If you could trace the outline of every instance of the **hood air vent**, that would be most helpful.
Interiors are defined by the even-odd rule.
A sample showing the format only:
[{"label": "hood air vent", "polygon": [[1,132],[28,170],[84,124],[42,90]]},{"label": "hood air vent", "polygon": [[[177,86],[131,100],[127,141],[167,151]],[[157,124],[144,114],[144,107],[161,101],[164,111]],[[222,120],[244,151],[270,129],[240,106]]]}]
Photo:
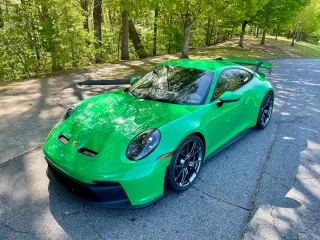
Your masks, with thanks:
[{"label": "hood air vent", "polygon": [[65,137],[65,136],[61,134],[58,138],[59,139],[61,143],[66,144],[69,142],[69,139]]},{"label": "hood air vent", "polygon": [[94,157],[94,156],[98,155],[98,153],[94,151],[90,150],[86,148],[81,148],[77,151],[80,153],[90,157]]}]

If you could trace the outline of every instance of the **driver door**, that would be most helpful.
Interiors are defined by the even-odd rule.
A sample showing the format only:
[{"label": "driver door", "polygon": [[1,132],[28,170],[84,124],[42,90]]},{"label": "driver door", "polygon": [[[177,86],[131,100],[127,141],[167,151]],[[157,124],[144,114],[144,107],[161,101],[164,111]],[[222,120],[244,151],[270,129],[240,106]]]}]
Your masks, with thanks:
[{"label": "driver door", "polygon": [[[229,141],[239,133],[241,132],[241,126],[243,123],[243,113],[245,113],[245,106],[244,102],[246,101],[247,95],[239,89],[244,85],[244,81],[243,77],[238,74],[242,73],[238,69],[234,68],[235,69],[228,69],[222,72],[219,77],[216,84],[211,100],[207,117],[206,131],[208,136],[207,138],[208,153],[212,153],[221,147]],[[226,91],[236,92],[241,95],[241,99],[235,102],[225,103],[220,107],[217,105],[219,97]]]}]

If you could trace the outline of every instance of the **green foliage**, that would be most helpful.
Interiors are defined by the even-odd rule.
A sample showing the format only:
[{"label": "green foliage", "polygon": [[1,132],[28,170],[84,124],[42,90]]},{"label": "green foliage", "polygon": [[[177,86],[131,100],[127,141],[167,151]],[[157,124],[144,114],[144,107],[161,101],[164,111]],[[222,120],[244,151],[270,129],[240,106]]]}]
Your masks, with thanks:
[{"label": "green foliage", "polygon": [[284,26],[291,22],[297,15],[301,9],[310,3],[310,0],[295,1],[289,0],[270,0],[264,7],[257,11],[257,13],[254,17],[253,22],[254,24],[262,29],[280,29]]},{"label": "green foliage", "polygon": [[[0,0],[0,81],[8,81],[32,77],[63,69],[85,66],[94,62],[98,53],[103,62],[119,60],[121,50],[121,31],[122,27],[121,12],[125,10],[129,11],[129,18],[133,21],[142,43],[148,55],[152,54],[156,37],[156,54],[178,53],[182,50],[184,38],[184,29],[188,21],[193,23],[190,34],[189,47],[193,49],[212,45],[230,38],[238,33],[243,20],[261,28],[286,30],[294,25],[298,31],[305,33],[305,37],[320,37],[320,1],[314,0],[217,0],[103,0],[102,19],[102,47],[96,50],[94,45],[93,16],[93,0]],[[136,50],[130,41],[129,46],[130,58],[137,58]],[[83,3],[87,3],[87,9],[83,8]],[[155,19],[155,10],[159,13]],[[88,19],[88,27],[84,26]],[[155,32],[155,21],[157,28]]]},{"label": "green foliage", "polygon": [[301,11],[300,11],[296,17],[294,22],[296,23],[298,31],[313,35],[318,35],[316,36],[320,37],[320,2],[317,0],[312,0],[310,4],[307,6]]}]

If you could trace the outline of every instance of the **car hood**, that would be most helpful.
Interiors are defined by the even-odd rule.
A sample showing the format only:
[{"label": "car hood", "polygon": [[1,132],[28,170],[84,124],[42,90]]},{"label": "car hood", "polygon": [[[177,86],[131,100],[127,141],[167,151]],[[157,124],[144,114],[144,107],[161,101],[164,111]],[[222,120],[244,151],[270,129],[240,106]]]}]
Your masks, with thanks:
[{"label": "car hood", "polygon": [[[85,101],[77,107],[73,114],[62,124],[63,126],[59,132],[69,139],[69,143],[61,147],[71,153],[80,147],[83,147],[96,152],[100,153],[107,150],[116,144],[121,141],[127,141],[129,144],[133,138],[141,132],[150,128],[158,128],[183,116],[199,108],[199,106],[173,104],[140,99],[132,96],[121,90],[115,91],[100,95]],[[72,144],[78,146],[76,149]]]}]

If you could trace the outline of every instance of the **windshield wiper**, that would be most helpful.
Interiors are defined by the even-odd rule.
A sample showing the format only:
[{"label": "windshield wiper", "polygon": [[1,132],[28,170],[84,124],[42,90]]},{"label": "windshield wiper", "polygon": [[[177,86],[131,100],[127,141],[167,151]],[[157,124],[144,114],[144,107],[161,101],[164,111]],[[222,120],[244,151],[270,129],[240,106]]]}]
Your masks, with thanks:
[{"label": "windshield wiper", "polygon": [[159,102],[170,103],[176,104],[177,102],[166,99],[160,98],[154,98],[148,97],[146,98],[142,98],[145,100],[150,100]]},{"label": "windshield wiper", "polygon": [[168,100],[169,99],[155,99],[155,101],[169,103],[176,103],[176,102]]},{"label": "windshield wiper", "polygon": [[128,90],[126,92],[130,95],[135,97],[138,98],[136,94],[133,93],[133,90],[132,92]]}]

